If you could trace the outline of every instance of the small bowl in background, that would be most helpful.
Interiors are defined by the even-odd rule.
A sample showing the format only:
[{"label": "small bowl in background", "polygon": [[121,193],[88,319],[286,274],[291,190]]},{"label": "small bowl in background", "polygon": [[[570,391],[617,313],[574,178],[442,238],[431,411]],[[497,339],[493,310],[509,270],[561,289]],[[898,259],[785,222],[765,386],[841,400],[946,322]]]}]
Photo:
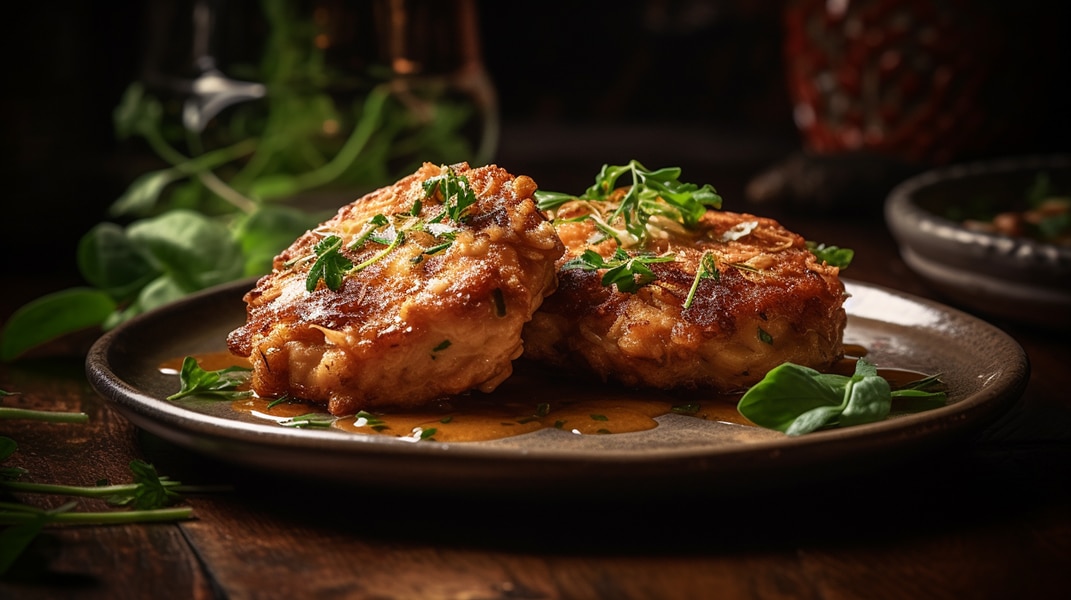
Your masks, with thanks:
[{"label": "small bowl in background", "polygon": [[966,227],[959,215],[965,215],[981,202],[990,201],[1009,210],[1023,210],[1029,191],[1041,173],[1048,177],[1051,191],[1064,196],[1071,194],[1071,156],[1055,155],[1009,158],[948,166],[919,174],[896,186],[889,194],[884,207],[887,226],[896,240],[905,263],[951,302],[981,315],[1041,326],[1071,329],[1071,246],[1039,241],[1033,238],[981,231]]}]

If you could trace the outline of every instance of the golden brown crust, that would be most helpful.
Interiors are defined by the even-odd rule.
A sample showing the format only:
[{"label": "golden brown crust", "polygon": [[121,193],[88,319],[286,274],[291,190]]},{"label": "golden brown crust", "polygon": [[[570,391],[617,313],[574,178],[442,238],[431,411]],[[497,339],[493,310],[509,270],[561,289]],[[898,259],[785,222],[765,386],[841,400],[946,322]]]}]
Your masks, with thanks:
[{"label": "golden brown crust", "polygon": [[467,179],[477,198],[463,223],[456,225],[449,248],[428,255],[426,251],[443,241],[433,233],[409,230],[402,244],[375,260],[386,245],[368,242],[356,249],[344,248],[341,253],[356,265],[372,260],[369,266],[344,278],[339,289],[332,291],[321,280],[314,292],[306,292],[305,283],[316,244],[327,235],[339,235],[348,247],[374,215],[407,215],[418,200],[423,204],[417,218],[428,222],[444,208],[434,199],[424,199],[423,182],[444,172],[440,166],[429,164],[393,185],[375,191],[340,209],[334,217],[298,239],[275,259],[273,272],[259,280],[246,297],[248,322],[230,334],[228,344],[233,353],[252,359],[254,391],[263,396],[287,395],[325,404],[334,415],[387,406],[419,406],[440,397],[476,389],[491,390],[511,373],[511,363],[521,352],[520,330],[555,284],[554,262],[563,252],[562,244],[531,198],[537,185],[527,176],[515,177],[494,165],[472,169],[465,163],[452,168]]},{"label": "golden brown crust", "polygon": [[[825,369],[841,357],[845,313],[843,309],[844,290],[837,268],[819,262],[807,248],[804,239],[771,219],[711,209],[693,232],[678,231],[650,242],[645,250],[659,254],[674,254],[676,261],[649,264],[658,279],[631,294],[600,284],[601,272],[572,269],[559,271],[558,291],[544,304],[524,330],[526,356],[563,367],[579,366],[606,380],[615,380],[629,385],[662,388],[710,388],[724,392],[737,391],[757,382],[770,369],[786,361]],[[566,245],[566,253],[559,261],[559,267],[590,248],[609,258],[618,247],[613,240],[591,243],[595,228],[591,221],[559,222],[557,229]],[[687,300],[704,253],[712,255],[719,275],[700,279],[690,305]],[[558,217],[567,216],[578,207],[567,205],[558,211]]]}]

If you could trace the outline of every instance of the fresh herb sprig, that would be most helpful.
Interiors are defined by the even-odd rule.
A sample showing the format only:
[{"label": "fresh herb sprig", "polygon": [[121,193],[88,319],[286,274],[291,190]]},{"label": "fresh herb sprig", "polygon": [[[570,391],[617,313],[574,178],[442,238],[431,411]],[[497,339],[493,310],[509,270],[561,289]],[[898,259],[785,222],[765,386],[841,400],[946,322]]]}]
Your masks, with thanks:
[{"label": "fresh herb sprig", "polygon": [[676,256],[670,255],[637,254],[631,255],[621,248],[617,248],[609,260],[592,250],[586,250],[582,255],[567,262],[562,266],[563,270],[581,269],[585,271],[606,270],[601,279],[602,286],[616,285],[617,289],[622,292],[634,292],[657,277],[647,265],[655,263],[673,262]]},{"label": "fresh herb sprig", "polygon": [[[536,191],[537,206],[543,211],[552,212],[566,203],[577,200],[591,201],[594,212],[588,217],[595,219],[605,233],[612,235],[622,247],[645,246],[651,237],[651,229],[660,227],[652,222],[656,217],[690,228],[694,228],[707,210],[721,208],[722,198],[710,184],[700,186],[680,181],[681,168],[671,167],[649,170],[635,159],[624,165],[604,165],[592,186],[579,196],[555,192]],[[619,180],[628,174],[632,182],[620,192]]]},{"label": "fresh herb sprig", "polygon": [[217,370],[204,370],[193,356],[185,356],[179,372],[180,386],[179,391],[166,397],[171,401],[190,396],[207,396],[230,400],[251,396],[254,392],[243,388],[247,383],[250,377],[251,369],[246,367],[232,366]]},{"label": "fresh herb sprig", "polygon": [[811,241],[807,241],[806,246],[819,260],[842,270],[848,268],[854,257],[854,252],[853,250]]},{"label": "fresh herb sprig", "polygon": [[[604,165],[592,186],[579,196],[558,192],[540,190],[536,192],[538,207],[555,219],[555,223],[590,221],[603,237],[595,242],[613,239],[620,248],[645,248],[653,238],[667,231],[685,231],[696,227],[707,210],[722,208],[722,198],[710,184],[701,186],[680,182],[681,169],[675,166],[650,171],[637,161],[633,160],[624,165]],[[601,268],[617,268],[615,272],[603,278],[603,286],[625,282],[625,287],[618,285],[620,291],[633,291],[655,279],[643,260],[633,261],[623,267],[617,255],[610,261],[605,261],[595,253],[586,251],[583,255],[567,263],[567,267],[589,270]],[[718,279],[720,275],[714,255],[708,252],[702,256],[683,308],[689,308],[694,301],[700,281],[704,279]],[[853,258],[852,250],[808,242],[808,247],[821,261],[845,269]],[[721,241],[730,242],[750,234],[758,224],[757,220],[741,224],[726,233]],[[587,210],[583,214],[559,217],[557,213],[565,204],[583,201]],[[729,265],[742,270],[756,270],[748,265],[736,263]],[[632,182],[621,181],[628,174]]]},{"label": "fresh herb sprig", "polygon": [[889,382],[880,375],[875,365],[860,357],[856,363],[855,372],[850,376],[827,374],[793,363],[785,363],[769,371],[765,377],[747,391],[738,403],[738,411],[756,425],[796,436],[828,428],[845,427],[881,421],[890,414],[895,400],[910,398],[914,404],[909,410],[922,410],[943,406],[947,399],[946,392],[932,389],[941,383],[936,376],[927,377],[897,389],[892,389]]},{"label": "fresh herb sprig", "polygon": [[[349,274],[361,271],[380,261],[405,242],[409,233],[420,231],[433,235],[437,243],[424,249],[417,259],[443,252],[453,244],[457,231],[456,226],[464,222],[468,215],[467,211],[476,201],[476,196],[466,176],[459,174],[451,167],[445,167],[443,173],[422,182],[424,200],[437,199],[443,207],[439,213],[427,220],[419,218],[425,204],[419,199],[405,212],[388,217],[381,214],[373,215],[353,240],[347,245],[339,235],[328,234],[314,246],[314,256],[295,261],[290,266],[308,260],[313,261],[305,282],[307,292],[314,292],[322,281],[331,292],[340,289],[344,278]],[[381,249],[365,261],[355,264],[341,252],[344,248],[355,252],[371,242],[382,245]]]},{"label": "fresh herb sprig", "polygon": [[[158,475],[153,465],[140,460],[134,460],[129,465],[133,481],[129,484],[102,484],[95,486],[86,486],[25,482],[18,480],[28,472],[18,467],[0,467],[0,491],[7,493],[56,495],[105,499],[112,506],[131,507],[127,511],[77,511],[78,501],[71,501],[53,509],[44,509],[20,502],[4,500],[0,502],[0,525],[5,526],[0,532],[0,576],[5,574],[47,526],[54,524],[72,524],[95,525],[168,522],[193,518],[192,508],[172,506],[182,500],[181,493],[219,490],[200,486],[188,486]],[[6,417],[58,423],[71,422],[82,423],[88,420],[84,413],[74,412],[21,411],[17,413],[7,413]],[[12,439],[0,435],[0,462],[5,461],[17,451],[19,445]],[[1,390],[0,395],[9,396],[15,394]]]}]

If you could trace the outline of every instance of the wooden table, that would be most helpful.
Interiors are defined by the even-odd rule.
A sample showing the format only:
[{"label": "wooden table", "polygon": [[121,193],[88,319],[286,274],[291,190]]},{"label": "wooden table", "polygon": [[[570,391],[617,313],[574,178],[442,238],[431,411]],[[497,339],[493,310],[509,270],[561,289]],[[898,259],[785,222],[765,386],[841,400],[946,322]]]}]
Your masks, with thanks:
[{"label": "wooden table", "polygon": [[[677,494],[656,500],[613,500],[441,497],[433,491],[399,497],[375,492],[375,481],[364,487],[337,487],[250,473],[200,457],[142,433],[115,412],[87,385],[79,352],[0,365],[0,388],[21,393],[4,404],[51,410],[81,410],[90,416],[88,425],[60,425],[18,421],[0,421],[1,432],[21,444],[7,465],[28,468],[33,480],[88,485],[102,479],[128,481],[127,463],[136,458],[148,459],[162,473],[187,483],[233,485],[232,491],[187,497],[195,518],[180,523],[52,528],[0,588],[0,598],[503,598],[1051,598],[1071,588],[1071,350],[1064,333],[997,323],[1025,347],[1033,367],[1029,387],[1010,411],[972,438],[919,459],[819,485],[801,485],[730,499]],[[808,237],[855,248],[857,259],[846,276],[937,299],[901,262],[879,215],[865,212],[856,216],[782,215],[783,222]],[[1,315],[58,283],[27,277],[8,288]],[[47,506],[47,498],[24,496],[26,500]],[[739,190],[731,183],[718,187],[727,194]],[[592,176],[585,165],[579,179],[587,183]],[[721,175],[734,182],[732,166]],[[730,207],[746,211],[736,199]]]}]

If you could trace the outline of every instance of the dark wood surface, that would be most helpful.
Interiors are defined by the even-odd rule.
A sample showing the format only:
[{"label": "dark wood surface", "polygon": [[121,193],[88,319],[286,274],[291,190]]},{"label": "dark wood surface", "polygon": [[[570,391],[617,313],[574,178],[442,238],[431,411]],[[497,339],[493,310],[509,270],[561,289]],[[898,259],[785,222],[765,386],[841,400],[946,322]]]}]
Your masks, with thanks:
[{"label": "dark wood surface", "polygon": [[[111,408],[87,385],[79,344],[52,349],[51,355],[0,365],[0,389],[20,392],[5,405],[88,412],[88,425],[62,425],[0,420],[0,433],[18,440],[19,450],[5,465],[28,468],[34,481],[91,485],[100,479],[128,481],[127,465],[134,457],[149,460],[162,473],[187,483],[231,485],[230,491],[187,497],[195,518],[180,523],[121,526],[53,527],[0,586],[0,598],[525,598],[1056,598],[1071,587],[1071,352],[1066,333],[996,322],[1025,348],[1033,369],[1023,397],[1005,414],[972,437],[911,460],[855,476],[730,498],[680,494],[653,499],[607,498],[442,497],[434,490],[400,497],[376,492],[376,486],[338,487],[247,472],[200,457],[142,433]],[[856,249],[857,259],[845,276],[941,300],[903,265],[879,214],[872,210],[841,216],[799,213],[775,215],[805,236]],[[544,165],[518,150],[512,158],[532,175],[546,168],[551,188],[588,184],[599,164]],[[2,305],[4,317],[22,302],[60,285],[54,278],[25,276],[7,283]],[[731,161],[699,175],[721,185],[730,209],[760,211],[737,200],[746,171]],[[53,500],[23,495],[24,500],[45,506]]]}]

